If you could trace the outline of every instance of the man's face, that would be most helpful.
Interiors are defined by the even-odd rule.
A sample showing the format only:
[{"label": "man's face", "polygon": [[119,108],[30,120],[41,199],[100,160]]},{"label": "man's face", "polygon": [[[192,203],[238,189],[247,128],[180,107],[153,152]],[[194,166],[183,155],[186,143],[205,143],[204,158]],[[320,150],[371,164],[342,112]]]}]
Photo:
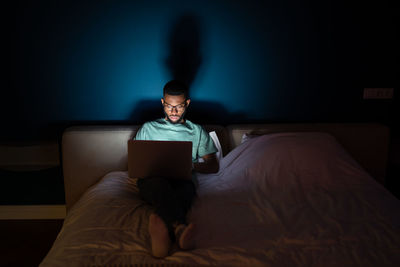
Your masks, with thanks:
[{"label": "man's face", "polygon": [[161,99],[164,108],[164,112],[166,116],[166,119],[173,123],[181,123],[183,122],[183,118],[185,114],[186,109],[190,102],[190,99],[185,99],[184,95],[171,95],[165,94],[163,99]]}]

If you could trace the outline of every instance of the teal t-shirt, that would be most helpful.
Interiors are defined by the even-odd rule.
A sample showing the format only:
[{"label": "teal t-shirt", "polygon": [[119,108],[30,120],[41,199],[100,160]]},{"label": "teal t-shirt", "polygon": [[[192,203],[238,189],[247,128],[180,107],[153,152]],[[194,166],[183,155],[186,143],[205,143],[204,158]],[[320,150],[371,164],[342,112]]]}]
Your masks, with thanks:
[{"label": "teal t-shirt", "polygon": [[162,118],[154,121],[146,122],[138,131],[135,137],[136,140],[147,140],[170,141],[192,141],[192,162],[197,162],[197,160],[205,155],[215,153],[217,152],[217,148],[215,146],[213,141],[207,132],[199,125],[187,120],[186,119],[184,123],[174,124],[169,121]]}]

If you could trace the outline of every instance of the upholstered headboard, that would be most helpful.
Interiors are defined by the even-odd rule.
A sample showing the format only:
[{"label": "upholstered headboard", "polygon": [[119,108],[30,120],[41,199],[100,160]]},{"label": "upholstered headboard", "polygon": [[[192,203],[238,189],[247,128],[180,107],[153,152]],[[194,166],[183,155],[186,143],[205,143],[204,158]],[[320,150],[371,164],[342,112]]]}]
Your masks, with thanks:
[{"label": "upholstered headboard", "polygon": [[[88,188],[96,183],[102,177],[110,171],[122,171],[127,170],[127,141],[135,135],[140,126],[134,125],[132,126],[77,126],[66,129],[62,138],[62,160],[67,210],[69,210],[72,206]],[[280,132],[317,131],[327,132],[335,136],[339,143],[377,180],[384,184],[389,142],[389,129],[385,126],[377,124],[334,124],[326,123],[314,124],[309,123],[305,124],[252,124],[232,125],[225,127],[214,125],[203,125],[207,131],[216,131],[224,154],[225,155],[239,144],[244,133],[251,133],[264,134]]]}]

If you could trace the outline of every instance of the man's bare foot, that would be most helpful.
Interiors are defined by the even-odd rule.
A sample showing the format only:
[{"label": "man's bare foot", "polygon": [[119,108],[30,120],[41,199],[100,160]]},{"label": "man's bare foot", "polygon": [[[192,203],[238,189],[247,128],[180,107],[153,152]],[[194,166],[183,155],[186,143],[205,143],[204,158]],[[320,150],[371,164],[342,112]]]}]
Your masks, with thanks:
[{"label": "man's bare foot", "polygon": [[188,225],[183,225],[185,224],[178,225],[175,232],[176,234],[179,246],[182,250],[189,250],[194,248],[194,238],[195,226],[192,222]]},{"label": "man's bare foot", "polygon": [[167,227],[163,221],[158,215],[154,213],[150,215],[149,220],[149,229],[148,229],[151,237],[152,253],[154,257],[161,258],[168,256],[169,251],[171,243],[169,236]]}]

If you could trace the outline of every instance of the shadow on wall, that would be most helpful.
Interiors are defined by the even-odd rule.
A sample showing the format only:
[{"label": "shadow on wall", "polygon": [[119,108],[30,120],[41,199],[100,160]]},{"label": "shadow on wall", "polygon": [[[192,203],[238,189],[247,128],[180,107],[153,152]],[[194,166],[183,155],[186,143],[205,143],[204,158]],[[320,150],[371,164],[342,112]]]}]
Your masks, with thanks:
[{"label": "shadow on wall", "polygon": [[[185,83],[189,88],[189,97],[190,95],[190,88],[203,61],[204,56],[202,55],[201,42],[201,30],[199,18],[193,14],[187,13],[177,18],[170,29],[167,44],[169,53],[165,61],[165,65],[172,79],[179,80]],[[196,123],[203,124],[225,124],[245,121],[246,119],[243,113],[232,114],[221,104],[217,102],[205,101],[197,101],[193,98],[185,117]],[[147,99],[139,102],[134,109],[131,115],[131,121],[135,123],[143,123],[147,121],[164,117],[160,99]],[[160,88],[160,96],[162,93],[163,88]]]},{"label": "shadow on wall", "polygon": [[177,19],[170,30],[168,41],[168,49],[169,53],[166,59],[165,64],[172,78],[184,82],[190,88],[202,63],[201,44],[200,21],[195,15],[189,14],[184,14]]}]

